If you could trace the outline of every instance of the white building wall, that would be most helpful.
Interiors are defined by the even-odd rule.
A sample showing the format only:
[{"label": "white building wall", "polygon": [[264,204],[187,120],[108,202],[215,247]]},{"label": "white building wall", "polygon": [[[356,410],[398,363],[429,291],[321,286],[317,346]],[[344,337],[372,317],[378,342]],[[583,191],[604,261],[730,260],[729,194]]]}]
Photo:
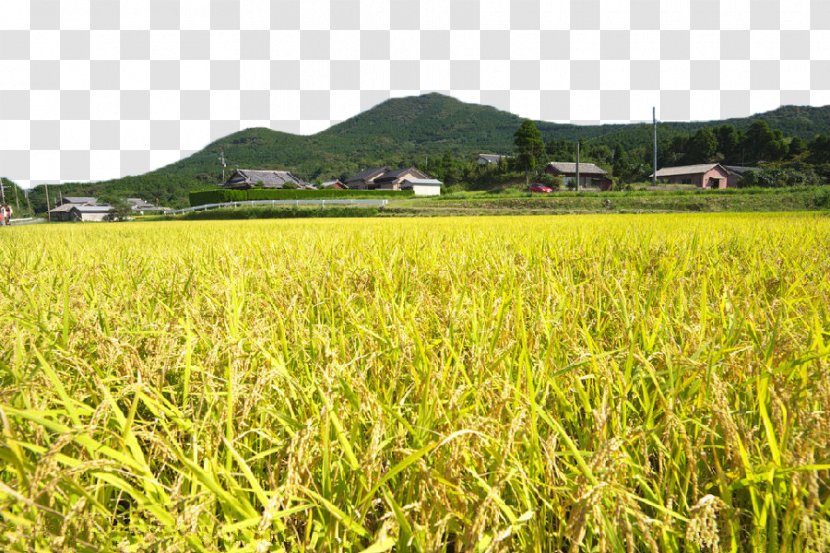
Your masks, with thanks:
[{"label": "white building wall", "polygon": [[413,186],[414,196],[437,196],[441,194],[441,187],[434,185],[422,185],[414,184]]}]

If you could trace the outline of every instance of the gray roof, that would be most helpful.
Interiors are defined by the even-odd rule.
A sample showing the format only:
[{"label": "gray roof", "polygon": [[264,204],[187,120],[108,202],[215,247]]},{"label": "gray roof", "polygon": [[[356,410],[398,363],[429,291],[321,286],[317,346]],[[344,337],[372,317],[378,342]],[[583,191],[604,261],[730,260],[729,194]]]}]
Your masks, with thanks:
[{"label": "gray roof", "polygon": [[69,203],[65,203],[50,210],[49,209],[49,213],[55,213],[68,212],[72,209],[78,206],[78,204]]},{"label": "gray roof", "polygon": [[[579,163],[579,171],[581,176],[596,175],[605,175],[607,172],[593,163]],[[551,162],[547,165],[560,173],[567,174],[576,174],[576,163],[566,162]]]},{"label": "gray roof", "polygon": [[73,205],[71,210],[76,210],[82,213],[107,213],[113,210],[113,207],[109,205]]},{"label": "gray roof", "polygon": [[414,179],[405,179],[404,182],[414,185],[425,185],[440,186],[444,183],[436,179],[418,179],[412,178]]},{"label": "gray roof", "polygon": [[142,199],[138,198],[127,198],[126,201],[129,204],[134,208],[145,208],[154,207],[154,205]]},{"label": "gray roof", "polygon": [[233,186],[243,184],[254,186],[261,182],[263,187],[270,188],[282,188],[286,183],[291,182],[299,186],[306,184],[300,178],[287,171],[260,170],[238,169],[227,179],[226,186]]},{"label": "gray roof", "polygon": [[479,154],[478,158],[486,161],[489,163],[499,163],[502,158],[505,158],[509,157],[504,155],[490,154]]},{"label": "gray roof", "polygon": [[720,166],[720,164],[714,163],[708,164],[699,164],[686,166],[666,167],[658,170],[656,174],[657,178],[677,176],[699,174],[703,174],[715,168]]},{"label": "gray roof", "polygon": [[97,203],[97,198],[93,197],[84,197],[66,196],[62,196],[62,203],[81,204],[93,204]]},{"label": "gray roof", "polygon": [[753,171],[759,171],[762,169],[758,167],[740,166],[734,166],[728,165],[724,167],[730,172],[739,175],[743,175],[748,172]]}]

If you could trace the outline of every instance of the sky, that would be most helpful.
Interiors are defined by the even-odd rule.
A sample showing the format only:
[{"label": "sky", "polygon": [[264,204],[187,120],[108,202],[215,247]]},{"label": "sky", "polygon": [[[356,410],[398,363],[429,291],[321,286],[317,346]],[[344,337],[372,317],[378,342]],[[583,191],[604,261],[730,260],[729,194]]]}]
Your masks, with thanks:
[{"label": "sky", "polygon": [[712,120],[754,114],[789,104],[822,106],[830,104],[830,0],[356,0],[31,0],[0,3],[0,173],[24,186],[71,181],[101,180],[143,173],[186,157],[214,140],[244,128],[259,127],[304,134],[319,132],[389,98],[439,91],[469,102],[491,105],[533,119],[578,123],[615,123],[649,120],[654,105],[662,121]]}]

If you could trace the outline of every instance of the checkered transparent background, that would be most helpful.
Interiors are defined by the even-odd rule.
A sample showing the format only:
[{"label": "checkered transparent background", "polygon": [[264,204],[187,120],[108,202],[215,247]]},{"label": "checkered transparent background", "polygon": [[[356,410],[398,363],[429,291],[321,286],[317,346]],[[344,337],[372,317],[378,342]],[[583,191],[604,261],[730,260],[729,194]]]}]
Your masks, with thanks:
[{"label": "checkered transparent background", "polygon": [[576,122],[623,122],[649,119],[654,104],[662,120],[712,119],[746,115],[788,104],[830,105],[830,0],[111,0],[30,0],[0,2],[0,172],[24,185],[72,180],[96,180],[141,173],[177,160],[234,131],[258,125],[301,134],[320,131],[388,98],[439,90],[466,101],[493,105],[530,118]]}]

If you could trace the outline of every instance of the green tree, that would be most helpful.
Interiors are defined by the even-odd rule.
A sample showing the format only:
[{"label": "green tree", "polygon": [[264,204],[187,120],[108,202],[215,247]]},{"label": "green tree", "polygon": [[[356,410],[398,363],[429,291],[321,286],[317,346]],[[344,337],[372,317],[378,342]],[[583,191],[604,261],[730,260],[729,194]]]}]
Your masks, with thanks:
[{"label": "green tree", "polygon": [[99,203],[111,205],[112,211],[107,216],[107,221],[123,221],[130,217],[133,213],[131,205],[123,198],[109,194],[104,194],[98,197]]},{"label": "green tree", "polygon": [[461,181],[463,173],[463,168],[459,166],[459,164],[453,155],[451,150],[447,150],[441,160],[441,175],[442,173],[444,183],[448,185],[455,184]]},{"label": "green tree", "polygon": [[691,138],[688,143],[688,148],[687,155],[689,163],[705,163],[715,161],[716,155],[718,151],[718,140],[714,131],[711,128],[705,127],[698,130]]},{"label": "green tree", "polygon": [[830,137],[822,134],[815,137],[809,144],[809,162],[819,164],[830,163]]},{"label": "green tree", "polygon": [[802,155],[808,151],[808,145],[805,140],[798,136],[792,138],[789,144],[788,151],[788,159],[794,159]]},{"label": "green tree", "polygon": [[747,158],[754,162],[763,161],[774,161],[782,159],[787,154],[787,147],[783,140],[780,131],[773,131],[765,120],[756,120],[751,124],[746,133],[743,146],[746,153]]},{"label": "green tree", "polygon": [[716,129],[715,133],[717,137],[718,145],[718,152],[721,153],[725,160],[732,163],[740,161],[739,153],[740,149],[741,138],[740,134],[733,125],[722,125]]},{"label": "green tree", "polygon": [[629,165],[627,156],[621,144],[617,144],[614,150],[612,171],[614,176],[621,177],[628,172],[628,165]]},{"label": "green tree", "polygon": [[543,155],[545,151],[545,145],[541,133],[535,123],[530,120],[524,120],[519,128],[514,135],[514,144],[517,152],[516,161],[518,168],[524,171],[527,183],[529,184],[530,172],[536,169],[540,159]]}]

